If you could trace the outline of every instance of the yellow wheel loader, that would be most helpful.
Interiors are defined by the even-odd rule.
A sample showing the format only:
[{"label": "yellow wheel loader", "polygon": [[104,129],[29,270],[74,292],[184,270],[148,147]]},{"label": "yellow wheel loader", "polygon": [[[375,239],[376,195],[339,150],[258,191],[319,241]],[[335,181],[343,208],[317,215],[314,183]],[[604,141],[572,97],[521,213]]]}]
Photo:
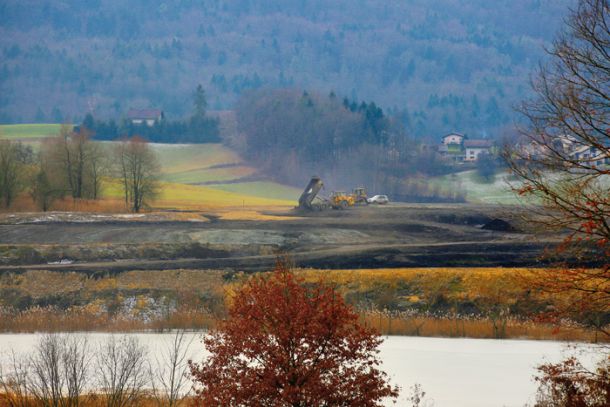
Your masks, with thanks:
[{"label": "yellow wheel loader", "polygon": [[351,194],[341,191],[333,192],[329,198],[325,198],[318,195],[323,186],[322,180],[319,177],[313,176],[299,199],[299,208],[316,211],[323,210],[328,208],[339,209],[345,209],[355,205],[368,204],[366,191],[364,187],[359,187],[354,189]]}]

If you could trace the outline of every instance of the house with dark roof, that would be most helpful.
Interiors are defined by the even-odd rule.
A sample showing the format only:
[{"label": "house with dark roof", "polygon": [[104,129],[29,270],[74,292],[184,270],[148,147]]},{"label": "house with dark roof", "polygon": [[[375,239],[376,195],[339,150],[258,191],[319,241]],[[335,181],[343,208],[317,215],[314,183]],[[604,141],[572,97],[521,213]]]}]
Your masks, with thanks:
[{"label": "house with dark roof", "polygon": [[444,157],[452,160],[456,162],[476,162],[481,153],[490,153],[493,146],[493,144],[490,140],[484,139],[470,139],[466,136],[456,132],[445,135],[441,138],[442,142],[437,151]]},{"label": "house with dark roof", "polygon": [[155,122],[159,122],[164,119],[164,114],[162,110],[158,109],[133,109],[133,108],[128,111],[127,115],[127,119],[133,124],[145,124],[149,126],[154,126]]},{"label": "house with dark roof", "polygon": [[491,141],[483,139],[476,140],[465,140],[463,144],[464,152],[464,161],[468,162],[472,162],[477,161],[480,154],[485,153],[489,153],[493,145]]}]

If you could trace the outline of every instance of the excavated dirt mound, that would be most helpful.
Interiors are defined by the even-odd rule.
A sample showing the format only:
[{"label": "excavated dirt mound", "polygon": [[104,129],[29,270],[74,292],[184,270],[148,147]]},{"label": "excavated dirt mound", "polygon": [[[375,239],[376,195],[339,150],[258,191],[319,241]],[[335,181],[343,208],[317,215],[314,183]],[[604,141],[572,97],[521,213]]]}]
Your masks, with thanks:
[{"label": "excavated dirt mound", "polygon": [[518,230],[508,222],[499,218],[495,218],[482,226],[482,229],[487,230],[505,232],[517,232]]},{"label": "excavated dirt mound", "polygon": [[[303,213],[283,214],[283,220],[234,220],[216,219],[210,222],[164,221],[144,216],[132,221],[120,220],[88,222],[79,215],[78,221],[65,221],[71,217],[49,220],[41,218],[31,222],[0,222],[0,272],[34,269],[70,270],[91,273],[146,269],[174,269],[179,268],[206,269],[258,270],[272,267],[277,254],[288,254],[298,266],[324,268],[439,267],[462,266],[537,266],[539,255],[544,247],[555,243],[558,237],[534,241],[529,234],[518,232],[507,222],[497,218],[500,209],[495,207],[452,204],[393,204],[385,206],[357,207],[342,211],[329,210],[308,215]],[[496,231],[513,232],[501,235]]]}]

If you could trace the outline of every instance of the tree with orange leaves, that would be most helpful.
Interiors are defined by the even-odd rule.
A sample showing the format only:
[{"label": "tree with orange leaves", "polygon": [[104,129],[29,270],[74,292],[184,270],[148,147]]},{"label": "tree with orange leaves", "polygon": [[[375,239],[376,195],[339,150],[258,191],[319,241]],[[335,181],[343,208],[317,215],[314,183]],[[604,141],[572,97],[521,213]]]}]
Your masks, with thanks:
[{"label": "tree with orange leaves", "polygon": [[529,209],[532,216],[527,219],[532,223],[537,223],[545,230],[569,231],[558,250],[571,252],[573,258],[583,260],[582,265],[595,263],[600,267],[559,267],[553,271],[536,273],[531,283],[534,287],[565,299],[555,311],[558,317],[570,317],[585,323],[610,339],[610,331],[607,327],[610,321],[610,2],[606,0],[580,0],[566,21],[566,29],[560,33],[549,52],[550,62],[541,68],[533,82],[533,87],[536,97],[524,103],[521,109],[530,124],[524,130],[522,144],[507,149],[505,155],[513,171],[523,183],[517,187],[519,194],[536,198]]},{"label": "tree with orange leaves", "polygon": [[[556,297],[558,306],[554,311],[555,316],[562,318],[567,317],[584,323],[610,340],[610,199],[610,0],[580,0],[566,21],[566,28],[558,37],[549,51],[550,62],[541,68],[533,82],[535,98],[523,104],[522,111],[530,123],[523,133],[524,141],[516,148],[507,148],[505,155],[512,170],[523,183],[517,189],[520,195],[534,197],[537,203],[530,206],[530,222],[537,222],[547,231],[551,229],[569,232],[558,249],[572,251],[573,258],[597,263],[597,267],[566,267],[534,272],[528,282],[532,287]],[[540,374],[537,407],[558,406],[572,407],[607,406],[610,399],[608,376],[610,369],[610,355],[607,348],[599,351],[601,358],[595,371],[586,370],[577,359],[572,358],[557,364],[545,364],[538,367]]]},{"label": "tree with orange leaves", "polygon": [[208,406],[380,406],[383,399],[397,399],[399,388],[390,386],[386,374],[379,369],[378,348],[382,340],[374,330],[361,325],[356,314],[333,288],[322,284],[308,286],[279,261],[275,271],[269,275],[254,276],[236,292],[227,319],[203,339],[206,350],[210,355],[200,364],[190,362],[191,373],[196,384],[197,405]]}]

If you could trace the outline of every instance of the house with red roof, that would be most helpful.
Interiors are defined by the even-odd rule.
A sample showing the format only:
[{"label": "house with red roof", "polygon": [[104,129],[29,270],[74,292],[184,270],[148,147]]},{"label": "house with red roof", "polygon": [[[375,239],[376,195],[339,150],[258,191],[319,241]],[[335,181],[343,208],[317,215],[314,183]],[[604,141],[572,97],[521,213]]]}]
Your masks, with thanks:
[{"label": "house with red roof", "polygon": [[127,119],[133,124],[145,124],[149,126],[154,126],[155,122],[159,122],[164,119],[164,114],[162,110],[149,108],[147,109],[133,109],[133,108],[128,111],[127,115]]}]

